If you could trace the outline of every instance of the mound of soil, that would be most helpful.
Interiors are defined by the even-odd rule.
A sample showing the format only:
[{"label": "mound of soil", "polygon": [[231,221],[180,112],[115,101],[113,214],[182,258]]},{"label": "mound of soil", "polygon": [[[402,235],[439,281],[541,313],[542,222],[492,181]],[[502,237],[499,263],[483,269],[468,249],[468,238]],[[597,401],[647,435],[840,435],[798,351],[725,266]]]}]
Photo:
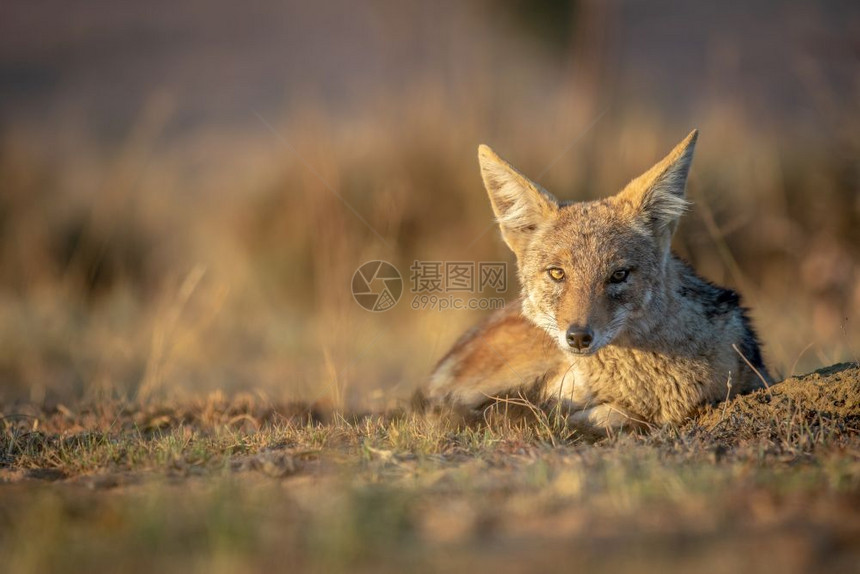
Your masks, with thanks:
[{"label": "mound of soil", "polygon": [[772,385],[768,388],[706,408],[687,425],[688,430],[705,430],[731,442],[747,439],[767,437],[777,442],[795,441],[799,438],[815,441],[860,433],[860,365],[853,363],[841,363],[801,376],[793,377]]}]

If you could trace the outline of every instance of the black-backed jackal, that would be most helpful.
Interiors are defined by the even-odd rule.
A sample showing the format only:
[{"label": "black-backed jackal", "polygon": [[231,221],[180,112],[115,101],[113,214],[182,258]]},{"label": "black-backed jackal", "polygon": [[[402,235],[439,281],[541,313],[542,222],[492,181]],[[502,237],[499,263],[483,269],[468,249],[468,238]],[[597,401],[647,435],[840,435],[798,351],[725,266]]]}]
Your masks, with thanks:
[{"label": "black-backed jackal", "polygon": [[699,405],[760,387],[768,378],[754,331],[736,293],[705,281],[671,252],[670,243],[679,219],[688,206],[684,191],[697,137],[695,129],[666,157],[615,195],[598,201],[560,202],[485,146],[478,148],[482,176],[505,242],[515,252],[522,297],[463,336],[436,367],[423,394],[431,405],[475,412],[494,399],[539,384],[545,397],[558,399],[574,426],[601,433],[614,429],[682,422]]}]

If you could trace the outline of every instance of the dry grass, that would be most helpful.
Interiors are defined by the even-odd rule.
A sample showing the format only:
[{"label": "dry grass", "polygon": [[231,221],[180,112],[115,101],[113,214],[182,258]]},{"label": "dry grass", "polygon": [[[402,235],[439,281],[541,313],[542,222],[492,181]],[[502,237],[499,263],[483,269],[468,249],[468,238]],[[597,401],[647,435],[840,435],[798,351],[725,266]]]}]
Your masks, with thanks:
[{"label": "dry grass", "polygon": [[508,571],[536,568],[568,571],[572,563],[591,571],[685,571],[693,565],[708,572],[761,571],[786,572],[851,571],[860,555],[856,542],[860,533],[860,367],[844,364],[707,409],[684,425],[641,436],[616,436],[593,444],[546,419],[489,418],[486,424],[457,428],[443,419],[398,412],[387,415],[346,416],[297,404],[277,407],[250,397],[229,400],[216,396],[193,404],[103,403],[45,410],[30,404],[4,414],[0,508],[7,523],[0,538],[3,555],[14,571],[168,570],[260,570],[287,567],[312,570],[396,571],[418,561],[430,570],[483,566]]},{"label": "dry grass", "polygon": [[[535,178],[550,165],[540,182],[564,198],[592,198],[612,193],[668,150],[691,125],[635,105],[617,106],[593,123],[601,112],[569,103],[583,101],[573,89],[550,94],[539,114],[500,100],[493,115],[459,103],[431,83],[416,104],[407,99],[385,100],[346,120],[316,106],[295,106],[278,118],[265,118],[284,139],[280,139],[253,117],[258,137],[229,133],[232,153],[255,160],[251,169],[223,174],[217,164],[198,178],[188,178],[188,154],[207,146],[211,133],[166,148],[159,138],[168,123],[156,100],[121,147],[104,152],[83,133],[74,153],[61,164],[44,156],[20,133],[8,132],[0,145],[0,399],[56,402],[119,395],[175,399],[213,392],[259,391],[274,401],[327,399],[347,408],[383,410],[411,394],[443,351],[480,313],[412,311],[408,291],[395,309],[377,316],[357,307],[347,287],[356,268],[366,260],[385,259],[397,265],[407,279],[413,260],[514,262],[495,231],[474,155],[478,142],[487,141]],[[845,131],[823,145],[757,131],[738,111],[715,105],[690,118],[702,131],[689,189],[694,205],[677,235],[676,249],[708,279],[740,288],[765,345],[764,352],[772,371],[786,375],[858,357],[860,346],[860,244],[855,161],[860,154],[859,129]],[[331,190],[342,196],[371,227],[366,226]],[[518,290],[511,266],[508,298]],[[507,118],[503,137],[496,117]]]}]

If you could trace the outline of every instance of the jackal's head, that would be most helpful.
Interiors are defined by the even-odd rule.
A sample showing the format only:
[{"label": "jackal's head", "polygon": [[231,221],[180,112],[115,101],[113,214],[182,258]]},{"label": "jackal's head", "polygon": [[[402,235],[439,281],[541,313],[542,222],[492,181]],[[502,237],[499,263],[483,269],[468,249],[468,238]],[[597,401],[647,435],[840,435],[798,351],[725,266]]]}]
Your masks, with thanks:
[{"label": "jackal's head", "polygon": [[482,175],[505,242],[516,254],[524,298],[523,309],[526,316],[556,339],[563,350],[578,354],[591,354],[605,345],[644,334],[653,317],[668,312],[657,295],[665,279],[672,235],[688,204],[685,198],[685,186],[697,136],[695,129],[662,160],[615,195],[599,201],[563,203],[520,173],[486,146],[478,148]]}]

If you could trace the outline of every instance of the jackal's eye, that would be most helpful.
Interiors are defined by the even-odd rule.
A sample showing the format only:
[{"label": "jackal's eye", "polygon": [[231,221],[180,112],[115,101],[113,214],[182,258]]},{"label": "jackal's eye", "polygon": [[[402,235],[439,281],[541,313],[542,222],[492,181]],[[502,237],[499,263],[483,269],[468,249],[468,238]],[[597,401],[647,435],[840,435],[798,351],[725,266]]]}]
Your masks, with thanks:
[{"label": "jackal's eye", "polygon": [[561,268],[553,267],[548,269],[547,268],[547,273],[554,281],[559,282],[564,280],[565,276],[565,272]]},{"label": "jackal's eye", "polygon": [[629,269],[619,269],[614,271],[610,277],[609,280],[610,283],[615,283],[615,284],[624,282],[628,278],[629,274]]}]

